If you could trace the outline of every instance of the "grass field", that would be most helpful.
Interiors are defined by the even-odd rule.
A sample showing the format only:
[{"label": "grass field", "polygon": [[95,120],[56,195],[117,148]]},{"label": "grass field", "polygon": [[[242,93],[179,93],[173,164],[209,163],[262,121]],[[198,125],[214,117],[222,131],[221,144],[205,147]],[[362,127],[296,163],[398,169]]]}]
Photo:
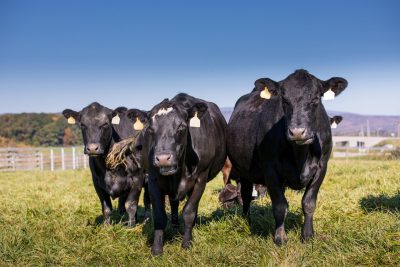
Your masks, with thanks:
[{"label": "grass field", "polygon": [[300,205],[301,193],[287,190],[290,209],[286,222],[289,241],[286,246],[278,247],[271,241],[274,224],[269,197],[253,202],[250,227],[240,215],[240,208],[225,211],[220,208],[217,197],[223,181],[220,176],[209,183],[200,205],[199,223],[195,226],[193,247],[188,250],[181,249],[181,235],[168,225],[163,257],[150,257],[151,223],[143,223],[143,208],[140,209],[139,224],[133,229],[126,228],[122,223],[125,219],[114,213],[112,226],[106,227],[101,224],[101,209],[90,178],[89,171],[30,172],[0,173],[0,266],[22,265],[71,266],[255,266],[333,266],[376,265],[398,266],[400,262],[400,161],[332,160],[320,193],[315,218],[316,239],[304,244],[300,241],[302,218]]}]

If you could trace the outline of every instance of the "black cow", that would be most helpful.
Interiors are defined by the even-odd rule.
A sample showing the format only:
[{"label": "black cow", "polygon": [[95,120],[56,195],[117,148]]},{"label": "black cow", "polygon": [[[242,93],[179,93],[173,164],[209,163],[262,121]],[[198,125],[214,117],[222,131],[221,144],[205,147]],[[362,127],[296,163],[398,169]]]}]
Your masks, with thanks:
[{"label": "black cow", "polygon": [[285,187],[289,187],[296,190],[305,189],[302,201],[302,207],[304,215],[304,227],[302,233],[302,240],[307,240],[314,236],[313,225],[313,216],[316,206],[317,195],[326,173],[328,160],[331,154],[332,142],[330,120],[321,102],[321,97],[326,92],[340,94],[347,86],[347,81],[342,78],[332,78],[326,81],[320,80],[304,70],[298,70],[279,83],[267,78],[258,79],[252,92],[241,97],[236,104],[228,125],[227,136],[227,149],[228,155],[233,165],[240,173],[241,181],[241,190],[243,201],[243,213],[248,216],[251,199],[252,183],[266,185],[272,202],[273,213],[276,224],[274,240],[276,244],[280,245],[286,242],[287,238],[284,228],[284,222],[287,212],[288,204],[284,195]]},{"label": "black cow", "polygon": [[[94,186],[101,203],[105,224],[109,224],[112,209],[112,205],[110,197],[114,198],[119,197],[119,202],[118,206],[120,213],[127,212],[129,216],[128,226],[134,227],[136,220],[135,218],[137,209],[137,205],[144,179],[144,172],[137,168],[133,169],[129,176],[121,177],[106,175],[107,170],[105,160],[110,150],[115,143],[138,134],[134,129],[130,120],[126,116],[127,109],[123,107],[118,108],[114,111],[95,102],[87,106],[79,112],[68,109],[63,111],[63,115],[67,118],[69,123],[73,123],[78,122],[82,132],[84,144],[84,153],[90,156],[89,163]],[[149,203],[145,200],[146,211],[149,209]]]},{"label": "black cow", "polygon": [[[153,255],[163,254],[163,232],[166,226],[167,218],[164,205],[164,196],[169,195],[172,199],[182,200],[187,196],[187,201],[183,209],[184,233],[182,247],[186,248],[190,246],[192,238],[192,230],[196,220],[199,202],[205,189],[206,183],[215,177],[223,167],[226,157],[226,142],[225,138],[226,122],[219,108],[213,103],[192,97],[186,94],[178,94],[171,100],[165,100],[158,104],[148,113],[149,125],[143,135],[143,148],[148,156],[149,170],[149,191],[153,209],[154,229],[154,240],[151,251]],[[137,110],[130,110],[127,115],[134,118],[144,114]]]}]

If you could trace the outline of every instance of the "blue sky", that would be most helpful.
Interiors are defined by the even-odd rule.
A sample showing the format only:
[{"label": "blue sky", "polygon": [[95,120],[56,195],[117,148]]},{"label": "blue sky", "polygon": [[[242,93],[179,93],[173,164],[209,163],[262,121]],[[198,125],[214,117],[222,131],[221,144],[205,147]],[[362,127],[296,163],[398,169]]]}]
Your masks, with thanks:
[{"label": "blue sky", "polygon": [[400,115],[400,1],[295,1],[62,1],[38,1],[0,0],[0,92],[1,98],[0,113],[35,112],[59,112],[68,107],[78,110],[95,100],[111,108],[122,106],[148,109],[166,97],[172,97],[179,92],[185,92],[204,99],[212,101],[223,107],[232,106],[239,97],[252,89],[254,81],[261,77],[268,77],[278,81],[284,78],[296,69],[304,68],[321,79],[328,79],[333,76],[340,76],[349,80],[349,88],[335,100],[325,104],[327,109],[365,114]]}]

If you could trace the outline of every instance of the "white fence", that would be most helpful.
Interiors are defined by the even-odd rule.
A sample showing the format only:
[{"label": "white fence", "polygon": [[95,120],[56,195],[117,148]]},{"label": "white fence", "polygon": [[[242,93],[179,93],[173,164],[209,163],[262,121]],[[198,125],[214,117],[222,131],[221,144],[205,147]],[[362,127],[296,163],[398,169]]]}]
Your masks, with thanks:
[{"label": "white fence", "polygon": [[88,167],[88,156],[83,154],[83,147],[65,147],[61,148],[0,148],[0,171],[36,170],[49,170],[53,171],[56,170],[79,169]]}]

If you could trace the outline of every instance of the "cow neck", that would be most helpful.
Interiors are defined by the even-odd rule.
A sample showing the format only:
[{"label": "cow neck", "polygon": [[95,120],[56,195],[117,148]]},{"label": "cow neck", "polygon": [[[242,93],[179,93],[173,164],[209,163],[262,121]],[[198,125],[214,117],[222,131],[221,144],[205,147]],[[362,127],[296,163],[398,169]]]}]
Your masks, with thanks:
[{"label": "cow neck", "polygon": [[296,162],[296,166],[299,171],[301,171],[303,168],[304,164],[312,159],[311,149],[311,145],[296,145],[295,143],[291,143],[292,151],[294,155],[294,161]]},{"label": "cow neck", "polygon": [[194,150],[192,144],[191,136],[190,131],[188,131],[187,136],[187,140],[184,153],[183,152],[184,158],[182,164],[185,168],[185,172],[182,173],[185,174],[187,174],[185,173],[191,174],[195,171],[197,164],[198,166],[199,159],[197,154]]},{"label": "cow neck", "polygon": [[90,161],[91,160],[93,164],[91,165],[93,166],[91,169],[92,173],[93,173],[99,178],[103,178],[104,180],[105,168],[105,155],[101,155],[103,156],[90,157]]}]

